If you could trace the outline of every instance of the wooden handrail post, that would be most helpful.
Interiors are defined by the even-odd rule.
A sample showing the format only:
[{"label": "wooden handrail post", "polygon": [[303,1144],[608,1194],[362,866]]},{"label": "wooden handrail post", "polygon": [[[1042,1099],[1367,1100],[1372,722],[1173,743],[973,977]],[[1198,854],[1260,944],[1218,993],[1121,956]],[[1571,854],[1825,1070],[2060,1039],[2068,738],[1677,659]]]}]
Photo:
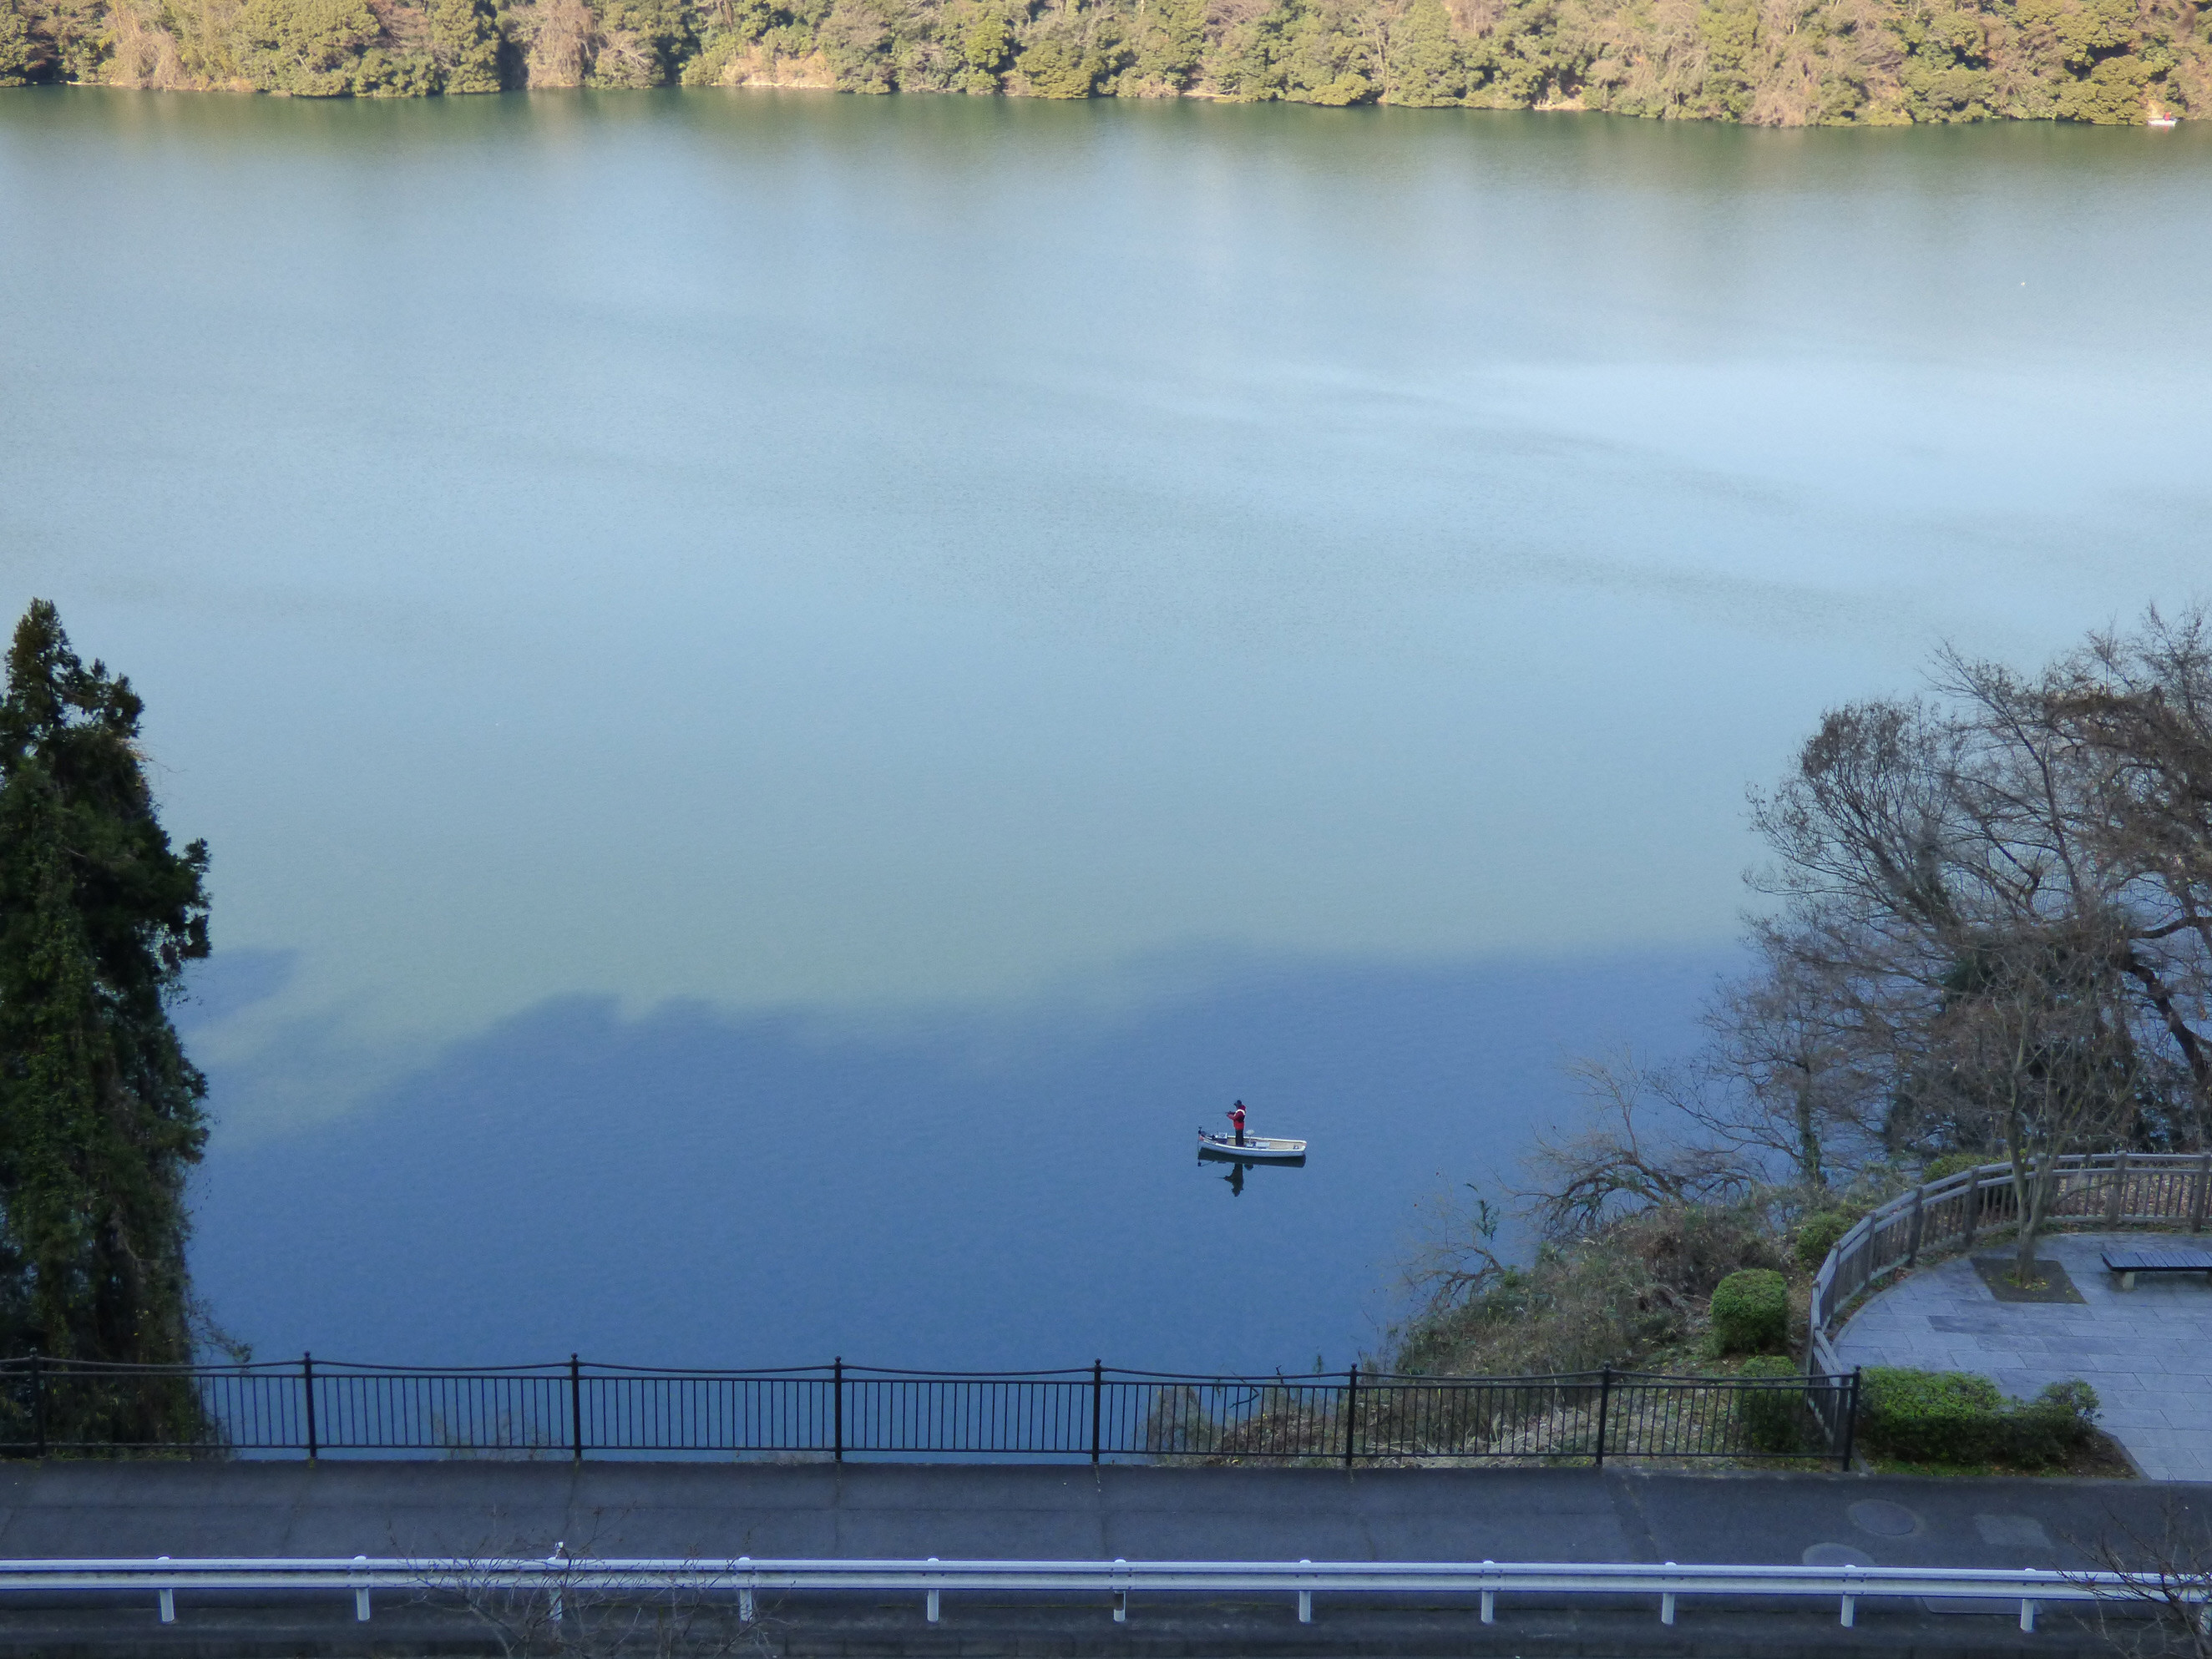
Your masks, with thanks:
[{"label": "wooden handrail post", "polygon": [[2206,1223],[2209,1199],[2212,1199],[2212,1151],[2200,1154],[2191,1218],[2191,1233],[2201,1232]]},{"label": "wooden handrail post", "polygon": [[2124,1148],[2117,1153],[2113,1168],[2113,1176],[2107,1194],[2106,1209],[2106,1224],[2109,1227],[2119,1225],[2124,1209],[2124,1200],[2129,1169],[2129,1152]]}]

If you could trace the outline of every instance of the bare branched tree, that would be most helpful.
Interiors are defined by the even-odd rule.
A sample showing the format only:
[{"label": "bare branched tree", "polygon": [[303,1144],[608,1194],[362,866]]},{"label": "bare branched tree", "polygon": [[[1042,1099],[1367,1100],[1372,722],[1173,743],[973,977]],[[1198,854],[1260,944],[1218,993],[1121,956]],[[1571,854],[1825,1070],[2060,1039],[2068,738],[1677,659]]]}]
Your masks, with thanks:
[{"label": "bare branched tree", "polygon": [[2208,1034],[2208,979],[2212,979],[2212,622],[2199,610],[2171,623],[2154,609],[2134,635],[2106,632],[2049,672],[2039,689],[2051,721],[2075,745],[2092,787],[2084,816],[2087,834],[2118,899],[2135,919],[2125,968],[2186,1072],[2191,1115],[2198,1139],[2212,1126],[2212,1034]]},{"label": "bare branched tree", "polygon": [[[2016,1272],[2025,1278],[2052,1208],[2061,1155],[2118,1149],[2184,1152],[2212,1146],[2212,612],[2168,621],[2153,611],[2134,631],[2100,635],[2033,676],[1946,650],[1923,697],[1860,702],[1827,713],[1777,787],[1752,796],[1751,817],[1771,858],[1750,880],[1764,902],[1749,924],[1752,969],[1715,999],[1702,1053],[1666,1070],[1589,1061],[1577,1068],[1593,1103],[1585,1123],[1539,1140],[1510,1197],[1546,1243],[1593,1239],[1621,1218],[1756,1199],[1771,1215],[1832,1189],[1885,1185],[1895,1168],[1956,1152],[2008,1157],[2021,1204]],[[1415,1286],[1450,1302],[1502,1284],[1494,1212],[1479,1197],[1413,1272]]]},{"label": "bare branched tree", "polygon": [[1455,1305],[1486,1290],[1511,1269],[1498,1253],[1498,1238],[1507,1216],[1502,1206],[1484,1195],[1474,1183],[1463,1184],[1417,1206],[1424,1214],[1420,1241],[1401,1263],[1401,1276],[1406,1292],[1419,1304],[1433,1307]]},{"label": "bare branched tree", "polygon": [[1564,1136],[1539,1135],[1524,1166],[1531,1184],[1513,1192],[1540,1231],[1555,1237],[1589,1232],[1622,1214],[1652,1206],[1724,1203],[1741,1198],[1758,1184],[1760,1170],[1735,1148],[1674,1128],[1654,1127],[1655,1118],[1677,1127],[1697,1121],[1686,1106],[1692,1086],[1674,1071],[1641,1069],[1625,1054],[1613,1061],[1580,1060],[1569,1068],[1583,1087],[1589,1110],[1581,1126]]},{"label": "bare branched tree", "polygon": [[2171,1496],[2164,1502],[2157,1530],[2147,1530],[2113,1517],[2107,1529],[2095,1539],[2076,1546],[2091,1562],[2091,1572],[2120,1575],[2124,1583],[2117,1594],[2104,1586],[2087,1621],[2107,1644],[2127,1659],[2212,1659],[2212,1528],[2203,1512]]},{"label": "bare branched tree", "polygon": [[1681,1091],[1680,1108],[1713,1140],[1774,1166],[1808,1195],[1828,1188],[1834,1160],[1856,1165],[1879,1148],[1879,1128],[1887,1101],[1880,1044],[1870,1047],[1850,978],[1824,962],[1821,952],[1778,932],[1761,930],[1753,935],[1760,964],[1750,974],[1723,989],[1708,1010],[1710,1043],[1699,1066],[1705,1086]]},{"label": "bare branched tree", "polygon": [[2012,1165],[2019,1219],[2015,1279],[2024,1285],[2033,1282],[2035,1244],[2049,1214],[2061,1154],[2091,1144],[2112,1144],[2125,1137],[2135,1107],[2137,1058],[2124,1018],[2114,1006],[2114,957],[2124,945],[2108,930],[2077,926],[1988,941],[1961,962],[1954,976],[1955,996],[1936,1021],[1926,1091],[1947,1097],[1958,1117],[1985,1117]]},{"label": "bare branched tree", "polygon": [[[1753,927],[1761,968],[1735,995],[1734,1063],[1774,1109],[1825,1069],[1849,1118],[1899,1150],[1976,1150],[2002,1144],[2008,1121],[2043,1149],[2039,1124],[2102,1144],[2179,1147],[2202,1145],[2212,1064],[2203,1036],[2212,1016],[2212,652],[2201,617],[2172,627],[2153,615],[2137,635],[2101,638],[2035,679],[1948,651],[1939,657],[1936,701],[1858,704],[1829,714],[1780,787],[1753,800],[1753,820],[1776,855],[1758,884],[1784,907]],[[2026,1117],[1991,1109],[1989,1090],[1944,1086],[1952,1076],[2033,1075],[2088,1040],[2049,1035],[2077,1018],[2091,1020],[2096,1052],[2096,1098]],[[1802,1176],[1811,1171],[1809,1136],[1795,1155]],[[1809,1130],[1820,1099],[1808,1091],[1802,1121]]]},{"label": "bare branched tree", "polygon": [[738,1654],[771,1659],[771,1623],[719,1566],[700,1559],[674,1583],[659,1580],[611,1587],[596,1581],[605,1576],[604,1558],[595,1548],[560,1543],[526,1583],[501,1565],[527,1558],[528,1545],[500,1549],[487,1545],[461,1558],[416,1562],[419,1604],[450,1607],[457,1599],[508,1659],[556,1655],[561,1659],[727,1659]]}]

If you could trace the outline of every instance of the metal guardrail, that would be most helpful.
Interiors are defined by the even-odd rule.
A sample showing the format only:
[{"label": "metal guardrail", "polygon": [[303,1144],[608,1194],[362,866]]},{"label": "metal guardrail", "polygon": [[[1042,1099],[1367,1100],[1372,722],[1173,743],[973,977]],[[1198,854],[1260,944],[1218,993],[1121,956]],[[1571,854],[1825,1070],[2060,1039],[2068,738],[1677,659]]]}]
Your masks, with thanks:
[{"label": "metal guardrail", "polygon": [[[1886,1277],[1914,1265],[1923,1252],[1971,1247],[1978,1235],[2017,1224],[2020,1211],[2009,1163],[1986,1164],[1922,1185],[1873,1211],[1838,1240],[1815,1275],[1811,1293],[1808,1372],[1829,1376],[1845,1370],[1832,1341],[1843,1314],[1856,1297]],[[2212,1154],[2147,1154],[2124,1152],[2063,1155],[2046,1219],[2052,1224],[2089,1221],[2112,1227],[2169,1221],[2186,1224],[2191,1232],[2203,1231],[2212,1203]]]},{"label": "metal guardrail", "polygon": [[2020,1629],[2033,1632],[2040,1605],[2051,1601],[2141,1601],[2170,1586],[2183,1601],[2203,1603],[2203,1583],[2108,1571],[1844,1566],[1378,1562],[1187,1562],[836,1559],[103,1559],[0,1561],[0,1590],[153,1595],[162,1622],[175,1622],[177,1593],[336,1590],[353,1595],[356,1621],[368,1621],[376,1591],[453,1594],[489,1589],[564,1596],[680,1590],[732,1597],[741,1620],[755,1618],[760,1592],[782,1590],[898,1592],[922,1595],[927,1620],[939,1621],[945,1592],[1089,1591],[1111,1596],[1115,1620],[1127,1621],[1130,1594],[1211,1592],[1294,1593],[1301,1622],[1311,1622],[1315,1595],[1457,1594],[1474,1598],[1483,1623],[1493,1623],[1500,1595],[1656,1596],[1661,1622],[1674,1625],[1680,1597],[1836,1601],[1842,1626],[1852,1626],[1860,1601],[1926,1596],[1984,1600],[2019,1610]]},{"label": "metal guardrail", "polygon": [[1084,1461],[1492,1462],[1504,1460],[1602,1462],[1608,1457],[1759,1460],[1831,1458],[1847,1467],[1857,1384],[1850,1376],[1769,1378],[1674,1376],[1612,1370],[1525,1377],[1431,1377],[1361,1372],[1257,1378],[1182,1376],[1092,1366],[1079,1370],[958,1375],[883,1370],[846,1364],[762,1372],[663,1370],[585,1364],[418,1370],[302,1358],[295,1361],[212,1367],[121,1367],[28,1358],[0,1362],[0,1455],[306,1455],[434,1454],[517,1457],[809,1455],[842,1462],[849,1457],[1010,1456]]}]

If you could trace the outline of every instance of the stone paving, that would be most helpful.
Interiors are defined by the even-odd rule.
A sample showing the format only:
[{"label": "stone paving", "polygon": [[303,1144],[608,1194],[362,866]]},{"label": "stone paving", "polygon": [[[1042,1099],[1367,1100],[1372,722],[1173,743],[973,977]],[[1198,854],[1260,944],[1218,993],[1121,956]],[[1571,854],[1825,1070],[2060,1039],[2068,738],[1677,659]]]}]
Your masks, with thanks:
[{"label": "stone paving", "polygon": [[2145,1476],[2156,1480],[2212,1480],[2212,1288],[2202,1274],[2142,1275],[2133,1291],[2122,1291],[2098,1257],[2106,1245],[2138,1249],[2166,1246],[2212,1249],[2212,1237],[2131,1233],[2056,1235],[2039,1244],[2039,1258],[2060,1261],[2085,1301],[2081,1304],[1999,1303],[1963,1255],[1920,1271],[1875,1297],[1846,1324],[1836,1345],[1844,1364],[1974,1371],[1989,1376],[2009,1395],[2025,1399],[2051,1382],[2079,1377],[2091,1383],[2103,1405],[2099,1424],[2121,1443]]}]

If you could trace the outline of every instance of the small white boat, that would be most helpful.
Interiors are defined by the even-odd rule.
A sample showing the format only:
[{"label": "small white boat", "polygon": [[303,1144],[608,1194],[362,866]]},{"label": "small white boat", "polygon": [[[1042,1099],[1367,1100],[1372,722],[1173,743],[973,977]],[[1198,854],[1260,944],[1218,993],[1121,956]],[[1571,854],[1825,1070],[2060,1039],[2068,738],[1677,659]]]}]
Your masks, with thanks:
[{"label": "small white boat", "polygon": [[1303,1139],[1288,1139],[1247,1135],[1240,1146],[1232,1135],[1214,1134],[1202,1128],[1198,1131],[1200,1156],[1251,1163],[1303,1164],[1309,1143]]},{"label": "small white boat", "polygon": [[2177,125],[2177,118],[2166,114],[2153,115],[2146,121],[2148,126],[2156,129],[2172,129]]}]

